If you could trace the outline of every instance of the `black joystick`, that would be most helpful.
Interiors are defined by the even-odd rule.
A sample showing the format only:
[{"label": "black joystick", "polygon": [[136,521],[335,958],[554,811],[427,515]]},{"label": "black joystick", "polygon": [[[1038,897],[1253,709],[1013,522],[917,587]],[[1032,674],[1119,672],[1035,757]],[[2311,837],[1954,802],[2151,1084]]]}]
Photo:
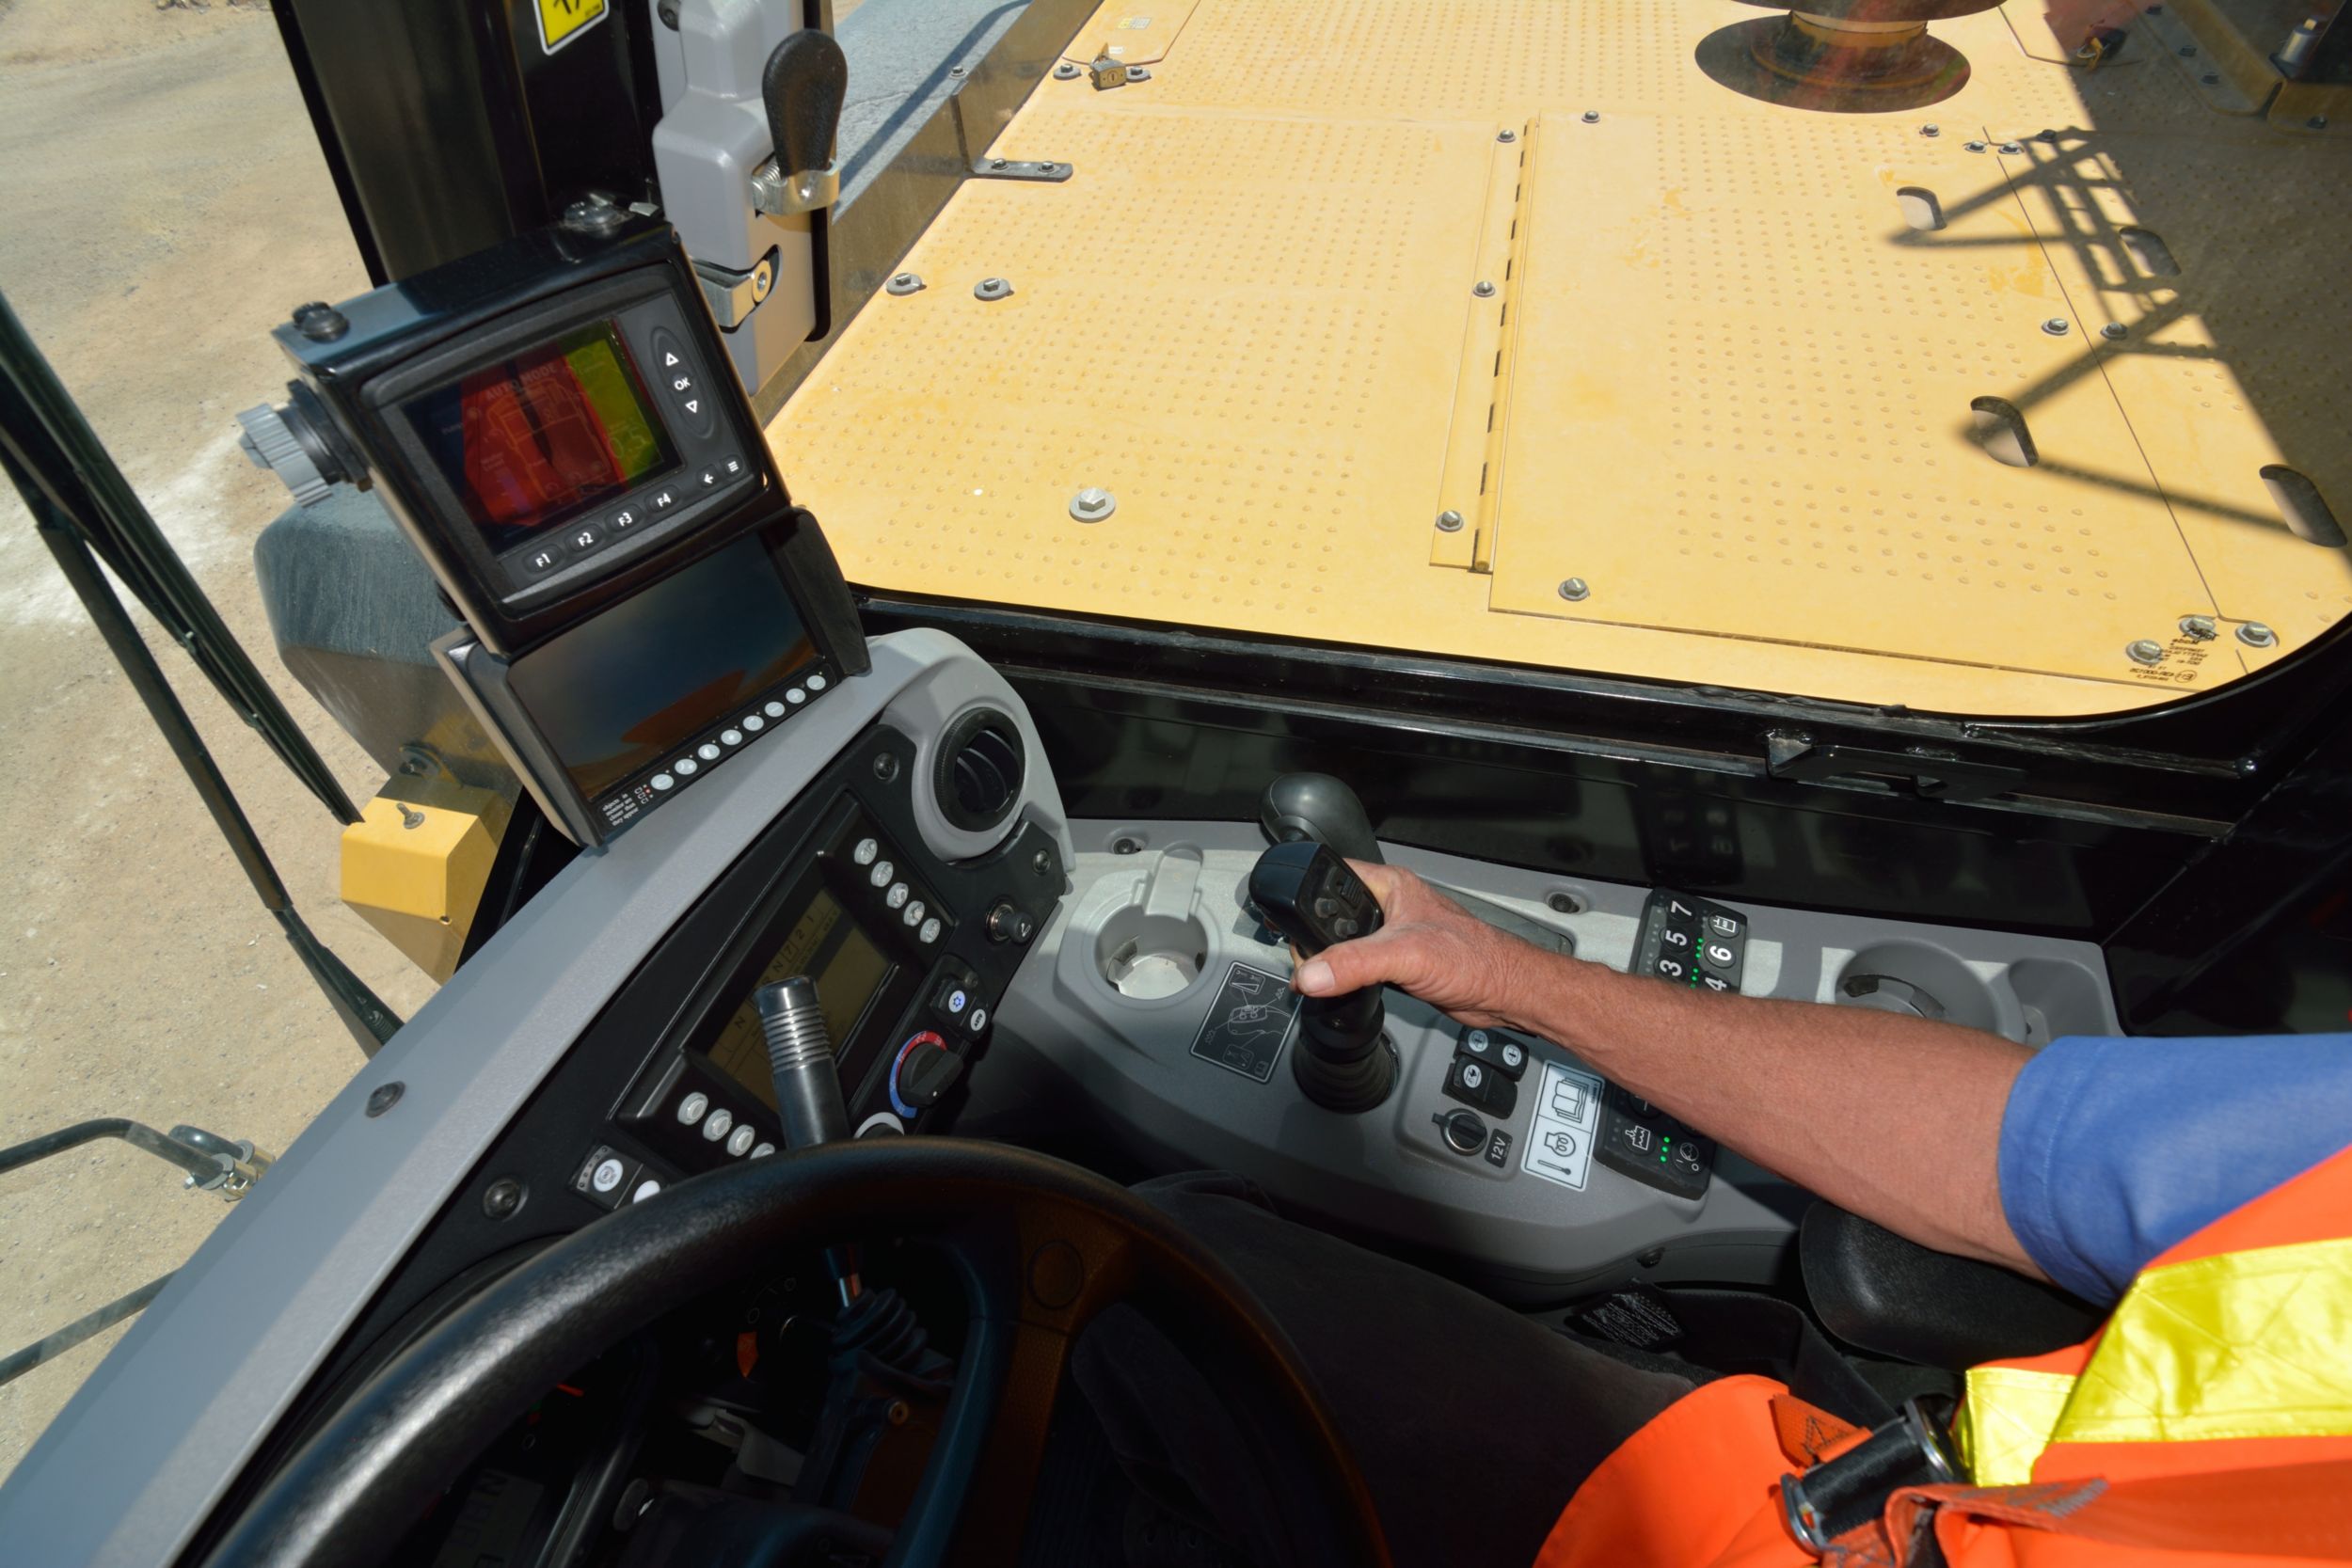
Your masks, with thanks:
[{"label": "black joystick", "polygon": [[1279,844],[1306,840],[1327,845],[1343,858],[1372,863],[1385,863],[1366,809],[1352,788],[1338,778],[1323,773],[1298,772],[1280,775],[1269,785],[1261,804],[1261,821],[1270,839]]},{"label": "black joystick", "polygon": [[[1372,934],[1383,925],[1383,911],[1366,885],[1330,847],[1305,838],[1267,848],[1252,869],[1248,894],[1263,918],[1309,958],[1339,942]],[[1337,995],[1302,999],[1299,1048],[1292,1053],[1294,1076],[1308,1100],[1338,1113],[1358,1114],[1380,1105],[1392,1090],[1397,1071],[1395,1053],[1384,1035],[1385,1009],[1379,986]]]}]

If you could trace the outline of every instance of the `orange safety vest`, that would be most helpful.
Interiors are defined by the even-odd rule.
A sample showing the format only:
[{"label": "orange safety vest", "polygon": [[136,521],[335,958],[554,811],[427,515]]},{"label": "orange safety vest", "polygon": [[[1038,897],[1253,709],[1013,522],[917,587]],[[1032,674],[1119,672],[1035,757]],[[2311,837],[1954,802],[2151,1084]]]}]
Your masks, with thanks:
[{"label": "orange safety vest", "polygon": [[[2030,1359],[1990,1363],[1969,1370],[1958,1431],[1971,1482],[1899,1489],[1879,1520],[1839,1538],[1821,1560],[1831,1568],[1900,1568],[1916,1532],[1931,1530],[1948,1568],[2201,1568],[2227,1563],[2274,1568],[2352,1560],[2352,1148],[2348,1148],[2200,1230],[2146,1265],[2098,1334],[2082,1345]],[[1699,1386],[1628,1439],[1577,1491],[1543,1546],[1536,1568],[1809,1568],[1811,1557],[1784,1521],[1780,1477],[1843,1451],[1864,1435],[1762,1377],[1736,1376]]]}]

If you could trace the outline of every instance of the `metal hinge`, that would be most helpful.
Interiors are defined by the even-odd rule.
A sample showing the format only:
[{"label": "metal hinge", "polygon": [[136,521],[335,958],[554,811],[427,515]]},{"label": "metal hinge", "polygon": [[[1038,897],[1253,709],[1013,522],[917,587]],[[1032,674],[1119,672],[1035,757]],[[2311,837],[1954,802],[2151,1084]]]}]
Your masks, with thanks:
[{"label": "metal hinge", "polygon": [[998,158],[980,158],[972,165],[971,173],[974,178],[1036,182],[1060,182],[1068,181],[1075,169],[1070,162],[1012,160]]}]

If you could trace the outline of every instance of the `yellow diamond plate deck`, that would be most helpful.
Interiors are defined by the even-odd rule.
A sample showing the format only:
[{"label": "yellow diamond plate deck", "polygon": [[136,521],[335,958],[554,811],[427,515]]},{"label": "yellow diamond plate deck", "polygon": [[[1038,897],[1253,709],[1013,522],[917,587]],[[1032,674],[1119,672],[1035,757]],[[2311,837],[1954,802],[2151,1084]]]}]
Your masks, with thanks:
[{"label": "yellow diamond plate deck", "polygon": [[[2352,296],[2338,275],[2352,234],[2352,135],[2276,129],[2141,30],[2096,72],[2067,63],[2092,11],[2019,4],[1934,27],[1971,68],[1955,96],[1899,114],[1830,115],[1766,105],[1717,85],[1694,59],[1707,35],[1767,13],[1728,0],[1202,0],[1107,6],[1073,41],[1088,50],[1120,29],[1158,52],[1150,81],[1109,91],[1047,79],[997,141],[996,155],[1073,162],[1066,184],[968,182],[904,260],[929,287],[868,304],[769,430],[794,495],[818,512],[852,581],[897,592],[1951,711],[2045,714],[2107,712],[2209,689],[2304,645],[2352,609],[2352,559],[2290,531],[2260,470],[2283,462],[2352,519]],[[2040,461],[2009,467],[1987,454],[1970,404],[1987,397],[2020,412]],[[1117,497],[1106,521],[1074,521],[1070,499],[1091,484]],[[2233,636],[2249,621],[2276,629],[2275,650]],[[1012,281],[1009,299],[974,296],[987,276]],[[2188,616],[2214,618],[2213,641],[2183,633]]]}]

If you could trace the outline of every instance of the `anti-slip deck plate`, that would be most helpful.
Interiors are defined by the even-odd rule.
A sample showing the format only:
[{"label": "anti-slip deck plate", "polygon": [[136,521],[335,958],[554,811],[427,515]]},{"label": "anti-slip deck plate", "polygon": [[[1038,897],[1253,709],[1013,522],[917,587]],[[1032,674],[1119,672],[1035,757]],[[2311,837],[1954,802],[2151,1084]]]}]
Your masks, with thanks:
[{"label": "anti-slip deck plate", "polygon": [[[2352,563],[2291,533],[2259,470],[2283,461],[2352,517],[2345,360],[2352,299],[2329,273],[2352,238],[2352,134],[2317,135],[2217,111],[2193,63],[2139,35],[2096,73],[2065,64],[2072,17],[2021,5],[1935,26],[1970,62],[1968,85],[1935,106],[1888,115],[1819,115],[1762,104],[1718,87],[1693,59],[1703,37],[1759,12],[1728,0],[1196,0],[1180,24],[1127,28],[1166,45],[1147,82],[1099,93],[1086,81],[1045,81],[991,151],[1077,165],[1062,185],[966,184],[905,261],[931,288],[869,303],[770,429],[793,492],[820,515],[853,581],[899,592],[1949,710],[2106,712],[2208,689],[2303,645],[2352,609]],[[1988,456],[1971,402],[1990,396],[2018,409],[2040,461],[2019,469]],[[1089,48],[1149,9],[1112,5],[1076,40]],[[1073,497],[1095,485],[1117,499],[1104,521],[1073,519]],[[2267,651],[2233,635],[2247,621],[2279,633]],[[995,275],[1016,292],[983,301],[971,285]],[[1944,227],[1910,227],[1924,191]],[[2159,272],[2130,228],[2160,235]],[[2180,631],[2191,616],[2214,618],[2210,641]]]}]

